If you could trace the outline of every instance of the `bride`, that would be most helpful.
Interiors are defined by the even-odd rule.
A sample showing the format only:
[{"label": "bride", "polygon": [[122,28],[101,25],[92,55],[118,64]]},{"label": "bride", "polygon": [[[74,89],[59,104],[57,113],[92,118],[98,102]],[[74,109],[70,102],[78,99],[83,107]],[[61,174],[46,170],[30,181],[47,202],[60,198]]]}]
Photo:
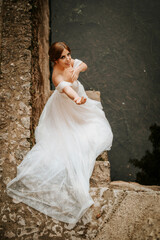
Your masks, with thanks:
[{"label": "bride", "polygon": [[87,65],[80,60],[71,58],[71,49],[63,42],[56,42],[51,45],[49,52],[50,59],[54,64],[53,68],[52,81],[55,86],[55,90],[48,100],[41,114],[38,125],[35,131],[35,135],[36,143],[24,158],[20,165],[17,168],[17,176],[7,184],[7,194],[11,197],[18,200],[51,217],[60,221],[73,224],[77,223],[82,216],[94,202],[89,193],[89,180],[92,174],[96,158],[105,150],[110,150],[113,138],[112,130],[103,110],[101,103],[91,99],[87,96],[83,86],[78,80],[79,74],[87,70]]}]

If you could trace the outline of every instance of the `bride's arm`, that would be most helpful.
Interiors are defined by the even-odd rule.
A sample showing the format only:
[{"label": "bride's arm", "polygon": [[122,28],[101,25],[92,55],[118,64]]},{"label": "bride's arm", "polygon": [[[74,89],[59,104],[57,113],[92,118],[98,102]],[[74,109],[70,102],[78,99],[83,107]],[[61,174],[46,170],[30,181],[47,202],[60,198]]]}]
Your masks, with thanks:
[{"label": "bride's arm", "polygon": [[[71,77],[73,82],[77,80],[79,76],[80,72],[82,72],[86,71],[88,67],[87,66],[83,61],[79,66],[75,68]],[[73,58],[72,61],[72,66],[74,63],[73,62]]]},{"label": "bride's arm", "polygon": [[77,66],[75,70],[79,72],[79,73],[82,72],[86,71],[88,67],[87,66],[83,61],[78,67]]},{"label": "bride's arm", "polygon": [[81,97],[74,91],[72,87],[68,86],[67,86],[63,88],[63,92],[71,99],[74,100],[76,104],[82,104],[86,102],[86,98],[82,97]]},{"label": "bride's arm", "polygon": [[[74,100],[76,104],[82,104],[86,102],[86,98],[82,97],[79,96],[76,91],[74,91],[72,87],[68,86],[61,86],[60,91],[64,92],[70,99]],[[62,85],[64,81],[62,76],[57,76],[55,79],[52,75],[52,80],[55,87],[58,88],[59,84],[61,84],[62,81]]]},{"label": "bride's arm", "polygon": [[[88,67],[86,63],[85,65],[85,63],[81,61],[81,64],[77,67],[74,69],[77,70],[79,73],[82,72],[86,71]],[[71,59],[71,64],[73,68],[74,64],[75,59]],[[78,59],[77,58],[77,60],[78,60]],[[79,59],[79,61],[80,61],[80,60]]]}]

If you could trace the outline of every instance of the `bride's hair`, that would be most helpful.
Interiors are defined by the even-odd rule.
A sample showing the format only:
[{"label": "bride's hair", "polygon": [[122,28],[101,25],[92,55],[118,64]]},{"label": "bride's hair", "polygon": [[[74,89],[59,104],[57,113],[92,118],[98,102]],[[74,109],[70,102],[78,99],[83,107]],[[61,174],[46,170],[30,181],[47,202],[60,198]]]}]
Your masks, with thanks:
[{"label": "bride's hair", "polygon": [[54,62],[60,58],[62,53],[64,49],[67,49],[71,54],[71,51],[69,47],[63,42],[54,42],[49,49],[49,50],[48,54],[49,52],[50,61]]}]

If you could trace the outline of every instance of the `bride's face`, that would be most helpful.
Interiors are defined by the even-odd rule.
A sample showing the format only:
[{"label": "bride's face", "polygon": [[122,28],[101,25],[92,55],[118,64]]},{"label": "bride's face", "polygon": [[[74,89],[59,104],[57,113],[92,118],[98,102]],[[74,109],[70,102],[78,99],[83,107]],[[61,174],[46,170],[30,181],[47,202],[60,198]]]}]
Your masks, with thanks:
[{"label": "bride's face", "polygon": [[71,56],[70,52],[66,49],[64,49],[61,55],[61,56],[57,61],[57,62],[61,67],[66,68],[70,67],[71,65]]}]

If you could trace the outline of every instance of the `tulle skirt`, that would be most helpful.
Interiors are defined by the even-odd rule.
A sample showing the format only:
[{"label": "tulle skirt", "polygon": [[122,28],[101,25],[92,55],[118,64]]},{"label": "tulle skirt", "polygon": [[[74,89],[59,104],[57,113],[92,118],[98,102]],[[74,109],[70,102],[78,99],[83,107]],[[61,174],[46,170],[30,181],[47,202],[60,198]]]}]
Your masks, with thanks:
[{"label": "tulle skirt", "polygon": [[103,110],[100,102],[88,98],[81,83],[79,82],[78,95],[87,97],[86,103],[82,105],[78,105],[64,94],[55,90],[47,102],[40,117],[38,126],[35,131],[36,144],[28,153],[17,168],[17,175],[12,181],[7,184],[7,195],[22,202],[55,219],[68,223],[76,223],[90,206],[94,203],[89,193],[89,180],[91,176],[97,156],[105,150],[110,150],[113,138],[112,130]]}]

